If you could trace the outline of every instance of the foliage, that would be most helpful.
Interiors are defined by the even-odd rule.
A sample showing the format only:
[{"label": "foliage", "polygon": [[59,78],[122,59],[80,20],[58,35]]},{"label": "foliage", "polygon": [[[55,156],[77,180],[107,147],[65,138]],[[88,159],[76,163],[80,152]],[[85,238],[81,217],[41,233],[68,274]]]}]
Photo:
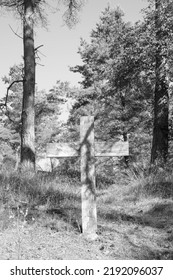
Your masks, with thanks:
[{"label": "foliage", "polygon": [[[170,1],[165,1],[155,0],[155,6],[153,10],[150,14],[150,22],[153,26],[154,33],[153,36],[154,51],[155,63],[155,79],[154,102],[153,130],[153,137],[151,155],[151,163],[161,162],[165,163],[168,157],[168,137],[169,133],[168,128],[169,101],[169,94],[170,72],[168,69],[170,66],[172,60],[172,56],[170,52],[170,46],[172,43],[172,36],[173,34],[170,28],[170,20],[173,16],[172,9],[170,11]],[[148,14],[145,16],[148,17]]]},{"label": "foliage", "polygon": [[[35,104],[36,126],[36,147],[38,155],[44,154],[46,146],[48,142],[60,141],[71,136],[70,131],[69,133],[70,128],[67,129],[68,111],[70,109],[71,103],[79,93],[77,88],[69,86],[69,83],[57,81],[56,85],[51,88],[48,93],[44,90],[40,91],[36,91]],[[6,96],[1,99],[1,118],[0,137],[2,159],[6,155],[12,158],[15,157],[15,153],[20,145],[21,120],[22,100],[22,83],[14,83],[10,89],[8,93],[8,98]],[[14,82],[22,79],[22,75],[23,65],[21,64],[19,65],[15,65],[10,68],[8,76],[4,76],[2,79],[8,87]],[[2,105],[7,101],[8,112],[6,111],[6,107]],[[73,130],[72,126],[70,130]]]},{"label": "foliage", "polygon": [[100,18],[100,21],[91,34],[91,43],[81,40],[79,52],[83,61],[83,65],[78,65],[71,68],[72,71],[81,73],[84,77],[82,84],[85,90],[79,97],[74,107],[74,116],[77,107],[81,114],[85,107],[87,112],[89,106],[91,111],[95,114],[96,122],[96,138],[104,140],[115,139],[118,137],[122,138],[126,141],[129,136],[131,150],[130,152],[132,160],[137,160],[145,155],[148,160],[149,153],[146,154],[146,149],[149,150],[152,128],[152,117],[154,69],[154,62],[151,49],[150,53],[147,47],[148,31],[145,27],[144,23],[137,23],[133,26],[123,21],[123,14],[121,10],[107,7]]},{"label": "foliage", "polygon": [[56,85],[46,93],[45,91],[36,93],[36,103],[35,107],[36,111],[36,135],[37,147],[39,151],[44,150],[48,142],[55,142],[64,141],[68,141],[68,138],[70,138],[70,127],[67,128],[67,124],[70,107],[73,102],[78,91],[78,89],[69,85],[70,83],[57,81]]},{"label": "foliage", "polygon": [[[8,76],[1,77],[2,79],[7,86],[7,92],[6,96],[1,99],[1,111],[0,115],[1,119],[0,134],[0,143],[2,159],[8,158],[12,160],[16,161],[16,154],[20,145],[20,139],[21,121],[22,99],[22,82],[21,84],[22,77],[22,73],[23,65],[21,64],[19,65],[15,65],[10,68]],[[15,81],[21,81],[18,83],[14,83],[10,88],[10,85]],[[6,107],[2,105],[6,103]],[[8,91],[9,86],[10,90]]]},{"label": "foliage", "polygon": [[[123,12],[118,9],[112,9],[108,6],[102,14],[99,22],[91,34],[91,38],[89,43],[82,39],[80,44],[79,53],[84,64],[71,67],[72,72],[79,72],[83,77],[82,85],[84,89],[89,89],[92,93],[88,100],[88,91],[84,92],[78,99],[77,104],[75,104],[74,110],[83,111],[86,103],[86,111],[94,106],[94,110],[97,121],[99,134],[98,138],[107,140],[116,136],[123,137],[125,141],[129,135],[131,151],[130,150],[131,160],[140,161],[145,157],[148,162],[150,161],[151,147],[151,142],[153,131],[153,119],[155,119],[154,108],[157,100],[153,98],[156,91],[155,85],[158,78],[156,67],[156,56],[157,48],[161,46],[164,63],[163,68],[165,68],[165,83],[168,83],[169,91],[170,103],[172,98],[171,94],[172,72],[172,16],[171,1],[162,1],[162,8],[160,12],[160,40],[156,40],[155,16],[156,14],[154,5],[152,0],[150,5],[144,12],[144,21],[136,23],[132,25],[123,21]],[[169,123],[170,132],[169,137],[171,137],[172,118],[170,118]],[[172,114],[172,105],[170,108],[170,117]],[[163,75],[158,79],[161,81]],[[160,141],[158,136],[156,140]],[[160,103],[162,105],[163,99]],[[170,148],[170,154],[172,153]]]},{"label": "foliage", "polygon": [[[148,165],[150,158],[151,144],[153,125],[153,118],[154,96],[156,76],[155,75],[155,57],[156,45],[154,23],[155,14],[152,4],[145,12],[143,21],[134,24],[126,23],[123,18],[123,12],[119,9],[112,9],[108,6],[102,14],[99,22],[91,33],[91,39],[89,43],[82,39],[79,52],[83,61],[83,65],[78,65],[70,69],[75,72],[80,72],[83,76],[82,89],[71,88],[68,82],[64,83],[58,82],[47,94],[44,90],[36,93],[35,109],[36,115],[36,127],[37,149],[38,153],[45,150],[47,142],[71,141],[75,141],[79,140],[79,117],[85,115],[95,115],[95,136],[96,140],[105,140],[105,141],[121,139],[125,141],[129,138],[130,144],[130,160],[140,162],[144,161]],[[164,5],[164,10],[161,15],[163,39],[161,43],[165,46],[164,51],[168,62],[167,75],[171,83],[172,75],[172,44],[171,35],[172,29],[170,5],[168,0]],[[67,103],[71,102],[70,108],[68,114],[64,113]],[[119,159],[120,164],[124,163],[124,159]],[[170,117],[170,129],[172,126],[172,120]],[[172,116],[172,108],[169,115]],[[17,108],[16,113],[20,111]]]}]

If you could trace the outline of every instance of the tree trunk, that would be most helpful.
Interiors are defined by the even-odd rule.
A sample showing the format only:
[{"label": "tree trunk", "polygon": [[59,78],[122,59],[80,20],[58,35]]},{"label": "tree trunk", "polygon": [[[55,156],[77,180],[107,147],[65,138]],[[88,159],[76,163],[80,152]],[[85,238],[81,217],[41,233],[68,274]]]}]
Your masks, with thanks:
[{"label": "tree trunk", "polygon": [[151,162],[152,164],[160,162],[161,163],[166,162],[168,153],[168,120],[169,104],[168,87],[168,83],[166,77],[167,76],[166,69],[166,59],[165,53],[166,47],[164,41],[163,33],[161,29],[162,28],[161,17],[161,9],[162,9],[161,5],[162,1],[160,0],[155,0],[155,13],[156,13],[155,17],[156,39],[156,49],[155,60],[156,58],[155,75],[156,80],[155,84],[154,105],[154,115],[153,132],[153,136],[151,154]]},{"label": "tree trunk", "polygon": [[[126,129],[124,126],[124,124],[127,120],[125,114],[125,109],[126,105],[125,96],[123,93],[123,92],[120,91],[120,96],[122,108],[122,115],[121,119],[123,124],[123,139],[124,141],[128,141],[128,137]],[[125,167],[128,167],[129,165],[129,156],[124,156],[124,159]]]},{"label": "tree trunk", "polygon": [[23,30],[23,35],[24,57],[24,71],[23,94],[22,118],[21,144],[21,167],[30,170],[35,170],[35,113],[34,109],[35,89],[35,64],[34,41],[34,8],[32,0],[24,0],[24,7]]}]

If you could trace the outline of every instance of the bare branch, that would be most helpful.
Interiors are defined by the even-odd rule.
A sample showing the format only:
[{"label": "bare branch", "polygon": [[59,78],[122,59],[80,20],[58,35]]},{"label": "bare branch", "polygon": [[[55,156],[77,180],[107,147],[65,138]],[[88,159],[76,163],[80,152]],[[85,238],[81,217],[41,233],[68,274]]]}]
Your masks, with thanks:
[{"label": "bare branch", "polygon": [[23,36],[22,38],[19,34],[16,34],[18,33],[14,31],[10,25],[9,26],[10,28],[14,34],[18,37],[23,40]]},{"label": "bare branch", "polygon": [[14,81],[7,87],[7,91],[5,99],[5,102],[4,103],[0,103],[0,107],[5,107],[6,109],[6,113],[9,120],[15,124],[17,123],[12,119],[11,119],[9,110],[8,109],[8,101],[9,91],[12,86],[16,83],[19,83],[25,81],[23,80],[16,80]]},{"label": "bare branch", "polygon": [[40,54],[45,57],[48,57],[40,51],[38,51],[39,53]]},{"label": "bare branch", "polygon": [[46,66],[37,62],[36,64],[43,67]]},{"label": "bare branch", "polygon": [[[43,54],[39,51],[39,48],[43,47],[45,45],[40,45],[34,49],[35,55],[35,57],[37,60],[41,60],[41,58],[40,58],[38,53],[39,53]],[[45,66],[37,62],[35,63],[40,66]]]},{"label": "bare branch", "polygon": [[12,86],[16,83],[22,82],[25,80],[21,79],[23,80],[16,80],[14,81],[8,86],[7,91],[5,102],[5,104],[7,104],[9,91]]},{"label": "bare branch", "polygon": [[38,49],[44,46],[45,45],[40,45],[34,49],[34,50],[36,53]]}]

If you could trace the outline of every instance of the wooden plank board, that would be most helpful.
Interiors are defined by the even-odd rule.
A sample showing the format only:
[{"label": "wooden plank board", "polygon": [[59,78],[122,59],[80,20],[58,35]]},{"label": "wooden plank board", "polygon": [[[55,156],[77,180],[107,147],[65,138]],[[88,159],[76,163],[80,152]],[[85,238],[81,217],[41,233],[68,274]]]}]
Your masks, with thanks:
[{"label": "wooden plank board", "polygon": [[47,157],[48,157],[66,158],[67,157],[76,157],[80,155],[79,147],[80,146],[74,143],[50,143],[48,144],[47,145],[46,151]]},{"label": "wooden plank board", "polygon": [[[95,145],[95,149],[94,154],[96,157],[123,156],[128,156],[129,154],[129,142],[117,141],[119,142],[96,142]],[[68,157],[75,157],[80,156],[80,144],[78,143],[51,143],[47,145],[47,157],[55,157],[59,158]]]},{"label": "wooden plank board", "polygon": [[128,156],[129,154],[129,142],[119,141],[117,142],[96,142],[95,145],[95,156],[98,157],[107,157]]}]

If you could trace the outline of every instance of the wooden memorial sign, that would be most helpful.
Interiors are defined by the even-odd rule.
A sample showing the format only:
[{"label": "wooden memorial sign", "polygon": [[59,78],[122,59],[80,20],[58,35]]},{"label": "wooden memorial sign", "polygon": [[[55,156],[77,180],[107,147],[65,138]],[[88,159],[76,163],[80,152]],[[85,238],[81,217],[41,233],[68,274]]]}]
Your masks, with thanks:
[{"label": "wooden memorial sign", "polygon": [[122,141],[105,143],[107,142],[94,142],[94,117],[90,116],[86,116],[80,118],[80,143],[51,143],[47,145],[47,157],[61,158],[68,157],[75,157],[80,156],[81,160],[81,182],[82,186],[81,190],[82,206],[82,232],[87,238],[94,239],[97,237],[97,222],[96,199],[96,194],[95,171],[95,157],[106,157],[129,156],[129,143]]}]

